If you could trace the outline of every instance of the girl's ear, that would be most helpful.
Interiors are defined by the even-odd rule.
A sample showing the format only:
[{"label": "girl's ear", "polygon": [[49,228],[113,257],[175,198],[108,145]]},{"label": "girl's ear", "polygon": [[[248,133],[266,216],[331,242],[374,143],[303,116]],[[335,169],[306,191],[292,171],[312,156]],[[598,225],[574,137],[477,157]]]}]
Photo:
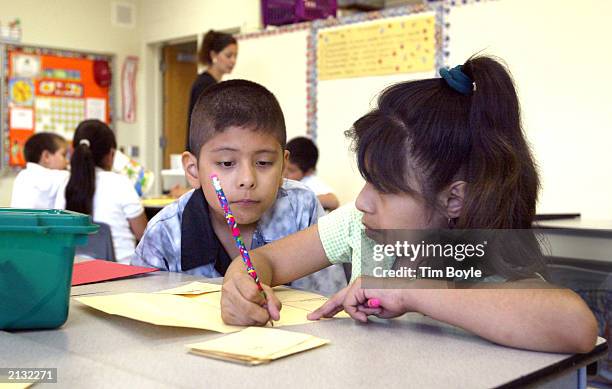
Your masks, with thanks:
[{"label": "girl's ear", "polygon": [[463,181],[455,181],[444,191],[442,192],[440,200],[445,210],[447,218],[456,218],[460,216],[464,203],[466,189],[467,183]]},{"label": "girl's ear", "polygon": [[193,154],[186,151],[182,153],[182,162],[185,175],[189,183],[192,188],[199,188],[201,185],[199,177],[197,158]]}]

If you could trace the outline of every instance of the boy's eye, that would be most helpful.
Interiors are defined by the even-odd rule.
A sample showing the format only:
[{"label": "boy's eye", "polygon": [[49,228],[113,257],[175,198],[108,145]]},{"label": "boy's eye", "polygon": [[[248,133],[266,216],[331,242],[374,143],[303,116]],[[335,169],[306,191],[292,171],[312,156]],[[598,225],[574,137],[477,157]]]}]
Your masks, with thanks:
[{"label": "boy's eye", "polygon": [[217,162],[217,165],[226,168],[233,167],[235,163],[232,161],[221,161]]},{"label": "boy's eye", "polygon": [[273,162],[271,161],[257,161],[256,164],[258,166],[269,166],[273,165]]}]

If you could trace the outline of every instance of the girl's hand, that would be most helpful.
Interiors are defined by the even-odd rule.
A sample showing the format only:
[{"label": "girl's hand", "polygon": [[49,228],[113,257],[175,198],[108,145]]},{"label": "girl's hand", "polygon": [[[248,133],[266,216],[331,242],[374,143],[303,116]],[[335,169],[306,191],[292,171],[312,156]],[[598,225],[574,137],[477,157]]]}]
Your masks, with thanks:
[{"label": "girl's hand", "polygon": [[248,274],[241,272],[225,278],[221,293],[221,313],[223,321],[227,324],[234,325],[264,325],[271,320],[280,320],[280,315],[281,303],[268,285],[262,284],[267,297],[267,302],[253,280]]},{"label": "girl's hand", "polygon": [[[364,278],[360,277],[351,284],[333,296],[328,301],[315,311],[308,315],[308,320],[317,320],[323,317],[328,318],[332,317],[343,309],[354,319],[363,322],[367,322],[367,315],[373,315],[382,318],[391,318],[399,316],[411,310],[406,301],[410,289],[365,289],[361,287]],[[378,307],[372,307],[368,305],[368,300],[378,299]]]}]

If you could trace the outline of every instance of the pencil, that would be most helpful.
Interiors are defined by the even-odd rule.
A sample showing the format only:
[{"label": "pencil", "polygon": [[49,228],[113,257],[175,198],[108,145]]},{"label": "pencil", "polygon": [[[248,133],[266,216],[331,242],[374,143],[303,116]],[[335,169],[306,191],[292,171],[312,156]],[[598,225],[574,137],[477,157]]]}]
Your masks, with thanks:
[{"label": "pencil", "polygon": [[[241,236],[241,234],[234,216],[229,206],[229,204],[221,186],[220,181],[216,173],[210,176],[218,199],[222,209],[223,209],[228,226],[229,226],[236,245],[240,252],[243,261],[246,267],[247,272],[255,282],[259,290],[267,303],[267,296],[261,284],[258,276],[250,258],[248,250]],[[272,318],[270,322],[273,327]]]}]

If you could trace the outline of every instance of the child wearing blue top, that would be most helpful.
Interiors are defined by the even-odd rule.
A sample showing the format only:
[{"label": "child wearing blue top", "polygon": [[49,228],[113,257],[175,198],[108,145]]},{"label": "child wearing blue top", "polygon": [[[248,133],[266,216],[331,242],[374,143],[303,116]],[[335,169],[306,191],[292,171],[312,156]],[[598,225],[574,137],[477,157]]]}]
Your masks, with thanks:
[{"label": "child wearing blue top", "polygon": [[[231,80],[208,87],[198,98],[191,118],[190,129],[190,152],[183,152],[183,166],[190,185],[195,189],[185,194],[176,202],[164,208],[150,222],[131,262],[135,265],[140,265],[210,277],[223,276],[232,259],[239,255],[210,179],[211,174],[217,173],[247,247],[256,248],[315,224],[323,210],[315,195],[302,184],[281,178],[283,167],[287,160],[285,123],[282,111],[274,95],[261,85],[245,80]],[[320,283],[326,292],[333,293],[346,285],[343,270],[339,268],[332,274],[324,274]]]},{"label": "child wearing blue top", "polygon": [[[597,334],[595,318],[582,299],[570,290],[551,286],[542,277],[541,255],[513,256],[514,262],[504,260],[517,253],[535,254],[516,245],[479,264],[488,275],[482,281],[497,277],[506,283],[459,282],[451,276],[397,278],[391,275],[397,264],[367,255],[384,234],[403,229],[425,233],[476,230],[492,232],[526,230],[524,246],[540,249],[534,234],[529,230],[534,219],[539,183],[534,161],[521,129],[518,100],[510,74],[499,62],[487,57],[472,57],[462,66],[440,72],[442,77],[401,83],[391,86],[380,95],[376,108],[356,121],[347,135],[353,140],[359,169],[366,182],[354,205],[345,206],[323,217],[317,225],[252,252],[251,258],[267,295],[267,302],[248,275],[234,262],[226,273],[221,303],[223,320],[228,324],[261,325],[280,316],[280,303],[269,287],[288,282],[336,263],[352,262],[353,282],[307,317],[312,320],[332,316],[343,309],[355,320],[366,322],[368,314],[389,319],[410,312],[417,312],[464,329],[497,343],[513,347],[552,352],[588,352],[594,347]],[[388,275],[377,278],[363,276],[373,265],[383,267]],[[301,261],[293,263],[291,253],[300,253]],[[420,254],[417,264],[427,260]]]}]

